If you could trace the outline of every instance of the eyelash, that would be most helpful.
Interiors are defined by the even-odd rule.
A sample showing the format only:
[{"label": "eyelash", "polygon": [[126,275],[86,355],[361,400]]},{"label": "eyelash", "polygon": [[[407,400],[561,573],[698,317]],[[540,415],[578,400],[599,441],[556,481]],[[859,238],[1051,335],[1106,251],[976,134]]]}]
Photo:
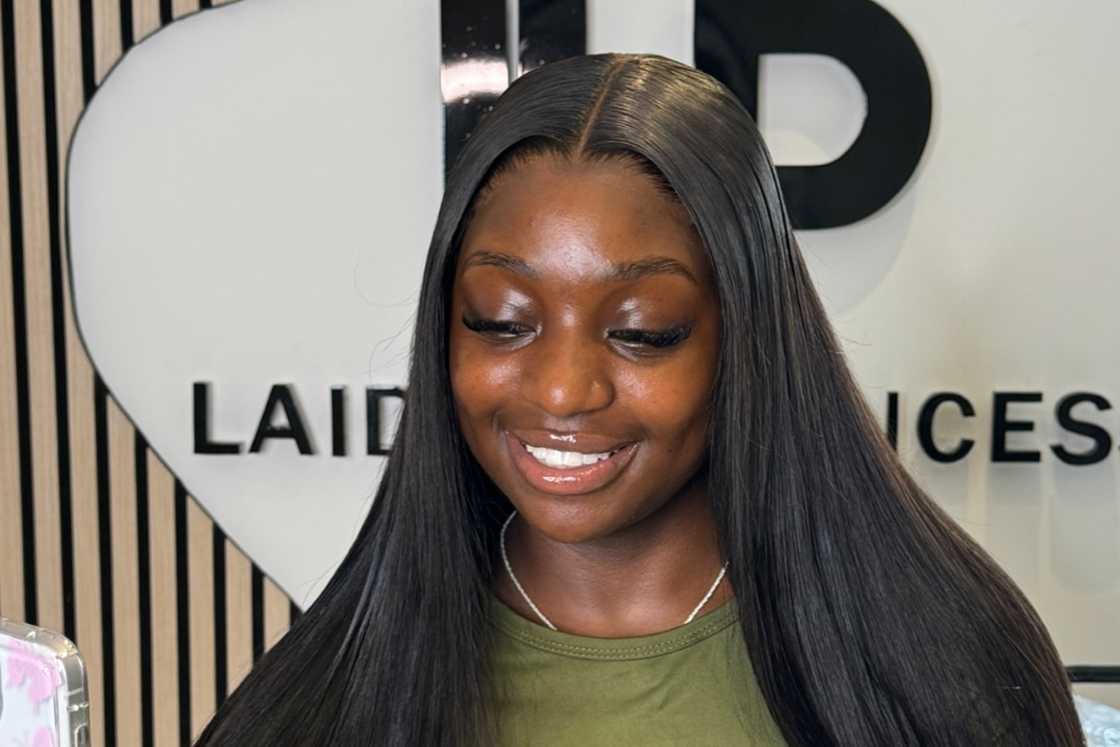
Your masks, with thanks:
[{"label": "eyelash", "polygon": [[[692,328],[689,324],[661,330],[621,329],[611,331],[626,344],[638,344],[660,349],[671,347],[683,342],[691,333]],[[521,331],[532,331],[528,328],[515,323],[481,319],[471,319],[464,316],[461,321],[469,329],[480,334],[496,333],[513,335]]]}]

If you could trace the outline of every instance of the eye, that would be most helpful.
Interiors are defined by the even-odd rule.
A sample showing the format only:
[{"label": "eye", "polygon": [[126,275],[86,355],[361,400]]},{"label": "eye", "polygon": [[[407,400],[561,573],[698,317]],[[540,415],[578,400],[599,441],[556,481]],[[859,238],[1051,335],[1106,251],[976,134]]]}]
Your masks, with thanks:
[{"label": "eye", "polygon": [[649,347],[657,349],[668,348],[677,345],[686,339],[691,334],[692,328],[689,324],[661,330],[622,329],[611,331],[609,335],[631,347]]},{"label": "eye", "polygon": [[532,328],[513,322],[485,319],[473,319],[464,315],[461,320],[465,327],[485,337],[504,340],[512,340],[524,334],[532,332]]}]

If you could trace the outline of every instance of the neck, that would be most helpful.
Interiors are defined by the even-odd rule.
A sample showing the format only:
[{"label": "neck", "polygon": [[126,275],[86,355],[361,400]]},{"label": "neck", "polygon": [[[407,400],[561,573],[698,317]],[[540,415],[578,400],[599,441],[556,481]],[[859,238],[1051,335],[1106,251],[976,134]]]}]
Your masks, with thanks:
[{"label": "neck", "polygon": [[[723,562],[718,551],[716,529],[706,486],[697,480],[651,514],[611,535],[580,543],[561,543],[532,528],[519,513],[509,525],[506,534],[506,550],[512,569],[531,600],[559,630],[580,635],[609,638],[647,635],[677,627],[691,614],[717,578]],[[511,580],[503,565],[499,565],[494,591],[502,601],[528,619],[541,622]],[[726,575],[696,616],[702,615],[721,605],[733,595]]]}]

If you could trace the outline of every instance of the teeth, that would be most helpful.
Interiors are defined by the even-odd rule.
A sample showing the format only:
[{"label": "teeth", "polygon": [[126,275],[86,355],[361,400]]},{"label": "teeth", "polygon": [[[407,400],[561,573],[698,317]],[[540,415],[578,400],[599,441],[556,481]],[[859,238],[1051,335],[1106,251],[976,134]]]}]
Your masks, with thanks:
[{"label": "teeth", "polygon": [[554,449],[537,447],[529,445],[524,445],[528,452],[541,463],[554,468],[573,468],[595,463],[606,459],[610,457],[611,452],[604,452],[591,454],[569,451],[561,451]]}]

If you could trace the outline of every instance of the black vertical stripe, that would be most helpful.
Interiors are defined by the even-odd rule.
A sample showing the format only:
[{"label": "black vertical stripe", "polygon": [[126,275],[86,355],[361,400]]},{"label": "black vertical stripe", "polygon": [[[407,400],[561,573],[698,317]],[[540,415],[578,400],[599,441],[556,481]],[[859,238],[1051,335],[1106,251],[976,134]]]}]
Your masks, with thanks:
[{"label": "black vertical stripe", "polygon": [[[462,147],[483,114],[491,109],[498,94],[475,85],[480,79],[469,68],[480,65],[504,68],[508,77],[508,62],[505,50],[506,40],[506,10],[504,0],[441,0],[440,9],[441,59],[441,79],[450,82],[452,86],[443,88],[444,116],[444,175],[450,171]],[[464,67],[463,60],[470,62],[470,67]]]},{"label": "black vertical stripe", "polygon": [[88,104],[96,88],[96,71],[93,16],[92,0],[79,0],[81,57],[82,65],[83,101]]},{"label": "black vertical stripe", "polygon": [[897,451],[898,439],[899,411],[899,396],[897,392],[888,392],[888,398],[887,421],[887,438],[892,448]]},{"label": "black vertical stripe", "polygon": [[28,371],[27,327],[23,247],[22,178],[19,146],[20,138],[15,51],[14,16],[12,0],[0,0],[0,21],[3,37],[3,70],[5,94],[6,145],[8,162],[9,225],[11,252],[12,294],[12,316],[14,333],[18,444],[20,469],[21,527],[23,547],[24,619],[34,625],[38,618],[37,569],[35,558],[34,509],[32,473],[31,416]]},{"label": "black vertical stripe", "polygon": [[191,654],[189,616],[189,566],[187,526],[187,495],[184,485],[176,478],[174,484],[175,516],[175,548],[176,562],[178,673],[180,736],[181,744],[185,747],[189,747],[191,740],[191,729],[190,658]]},{"label": "black vertical stripe", "polygon": [[104,737],[106,744],[112,745],[116,744],[115,701],[115,659],[112,553],[110,474],[107,410],[108,404],[108,391],[100,376],[94,373],[95,439],[96,443],[96,475],[98,507],[100,586],[102,628],[103,706]]},{"label": "black vertical stripe", "polygon": [[200,4],[200,8],[203,9],[212,8],[212,0],[201,0]]},{"label": "black vertical stripe", "polygon": [[295,623],[302,613],[299,607],[294,601],[290,600],[289,603],[289,626]]},{"label": "black vertical stripe", "polygon": [[345,406],[346,392],[344,388],[338,387],[330,389],[332,444],[332,456],[345,456],[347,448],[346,441],[346,415]]},{"label": "black vertical stripe", "polygon": [[226,589],[226,536],[215,522],[212,529],[213,575],[214,580],[213,595],[214,623],[215,636],[214,647],[216,682],[215,680],[216,705],[220,706],[227,696],[228,692],[227,669],[228,647]]},{"label": "black vertical stripe", "polygon": [[519,0],[519,51],[520,73],[522,74],[545,64],[585,53],[587,30],[585,0]]},{"label": "black vertical stripe", "polygon": [[122,54],[130,49],[134,42],[134,27],[132,9],[132,0],[120,0],[119,5],[122,50]]},{"label": "black vertical stripe", "polygon": [[134,468],[136,484],[136,499],[138,567],[139,657],[141,684],[141,717],[142,741],[144,745],[152,745],[154,740],[153,703],[152,639],[151,630],[151,596],[149,495],[147,463],[147,444],[141,433],[136,430],[134,438]]},{"label": "black vertical stripe", "polygon": [[252,566],[251,585],[252,638],[253,663],[258,661],[263,653],[265,636],[264,629],[264,576],[255,562]]},{"label": "black vertical stripe", "polygon": [[160,0],[160,17],[161,25],[166,25],[172,22],[173,16],[172,0]]},{"label": "black vertical stripe", "polygon": [[40,0],[41,50],[42,57],[47,190],[49,225],[50,271],[52,310],[52,338],[54,358],[54,378],[56,402],[56,423],[60,546],[64,635],[74,640],[76,634],[76,622],[74,592],[74,569],[67,355],[66,347],[60,212],[60,178],[53,22],[52,0]]}]

